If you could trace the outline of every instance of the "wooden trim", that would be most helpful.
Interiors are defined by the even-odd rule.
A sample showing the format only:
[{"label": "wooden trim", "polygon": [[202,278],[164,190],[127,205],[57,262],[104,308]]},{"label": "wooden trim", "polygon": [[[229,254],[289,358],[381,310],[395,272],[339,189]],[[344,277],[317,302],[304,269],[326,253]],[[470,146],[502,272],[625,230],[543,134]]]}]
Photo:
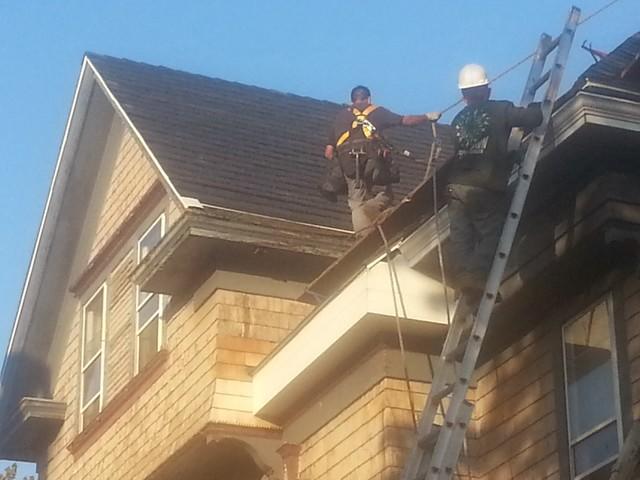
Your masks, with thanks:
[{"label": "wooden trim", "polygon": [[611,298],[614,332],[616,342],[615,347],[617,351],[617,363],[619,400],[620,404],[623,438],[631,430],[633,423],[632,407],[633,403],[631,389],[631,385],[629,381],[630,375],[630,365],[628,348],[627,319],[625,313],[624,279],[615,283],[611,290]]},{"label": "wooden trim", "polygon": [[107,430],[112,426],[115,422],[139,397],[142,392],[148,388],[164,373],[169,354],[168,350],[161,350],[145,367],[142,371],[132,378],[126,386],[119,392],[112,399],[105,407],[70,443],[67,448],[76,458],[80,456]]},{"label": "wooden trim", "polygon": [[188,206],[185,201],[184,197],[182,197],[144,138],[123,107],[111,90],[98,69],[94,66],[89,57],[85,56],[85,61],[90,67],[95,77],[96,83],[107,97],[114,108],[134,134],[136,139],[146,153],[152,164],[155,168],[163,185],[170,191],[183,209],[186,209]]},{"label": "wooden trim", "polygon": [[210,422],[203,428],[202,433],[206,439],[207,443],[221,440],[225,438],[234,438],[244,436],[277,440],[281,439],[282,435],[282,429],[278,427],[271,428],[267,427],[251,426],[235,425],[219,422]]},{"label": "wooden trim", "polygon": [[85,288],[97,277],[104,268],[108,262],[112,260],[122,246],[134,232],[142,218],[144,218],[158,203],[163,198],[166,193],[164,187],[160,181],[156,180],[148,191],[140,199],[136,205],[109,239],[96,254],[87,266],[71,284],[70,290],[75,296],[80,296]]}]

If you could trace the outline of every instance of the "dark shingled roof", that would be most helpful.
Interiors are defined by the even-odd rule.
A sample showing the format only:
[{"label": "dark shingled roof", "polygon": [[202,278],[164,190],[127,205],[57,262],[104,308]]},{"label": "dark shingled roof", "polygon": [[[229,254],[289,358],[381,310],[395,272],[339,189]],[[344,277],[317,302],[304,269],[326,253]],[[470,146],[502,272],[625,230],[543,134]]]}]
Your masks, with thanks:
[{"label": "dark shingled roof", "polygon": [[626,75],[633,63],[640,61],[640,31],[627,39],[604,58],[591,66],[581,75],[581,79],[586,79],[636,91],[640,91],[640,81],[629,79]]},{"label": "dark shingled roof", "polygon": [[[336,205],[324,200],[316,188],[325,172],[326,162],[322,155],[330,123],[341,106],[333,103],[150,65],[96,54],[87,55],[151,149],[180,195],[196,198],[204,204],[312,224],[351,230],[349,211],[343,197]],[[424,159],[430,144],[430,127],[424,125],[416,128],[397,128],[387,136],[400,148],[410,150],[416,157]],[[425,164],[412,159],[401,158],[402,182],[396,189],[399,199],[418,185],[424,176]]]},{"label": "dark shingled roof", "polygon": [[[592,65],[581,74],[570,90],[559,99],[558,103],[561,104],[573,96],[578,90],[583,89],[599,93],[599,87],[587,84],[587,81],[593,82],[631,92],[640,92],[640,31],[628,38],[605,57]],[[606,95],[626,98],[625,93],[621,91],[615,94],[611,91],[607,91]]]}]

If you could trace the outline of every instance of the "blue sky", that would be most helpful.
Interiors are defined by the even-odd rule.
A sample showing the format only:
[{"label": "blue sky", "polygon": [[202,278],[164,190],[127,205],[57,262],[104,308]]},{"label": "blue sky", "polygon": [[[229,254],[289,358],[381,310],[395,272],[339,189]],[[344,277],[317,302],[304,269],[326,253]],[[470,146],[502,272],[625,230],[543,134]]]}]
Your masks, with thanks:
[{"label": "blue sky", "polygon": [[[0,0],[0,141],[0,224],[6,226],[0,232],[0,351],[5,350],[67,116],[83,52],[92,51],[343,103],[351,86],[362,82],[372,89],[375,101],[401,113],[416,113],[442,109],[457,99],[456,80],[458,68],[469,62],[483,63],[493,76],[533,50],[541,32],[558,33],[573,2],[562,0],[511,1],[497,0],[383,1],[354,2],[349,0],[298,1],[188,1],[136,0],[41,2]],[[592,62],[589,55],[578,48],[585,39],[601,50],[609,50],[639,29],[640,5],[637,0],[622,0],[578,30],[565,87]],[[526,65],[493,86],[494,96],[518,100],[527,71]],[[587,15],[604,5],[609,0],[580,0],[579,5]]]}]

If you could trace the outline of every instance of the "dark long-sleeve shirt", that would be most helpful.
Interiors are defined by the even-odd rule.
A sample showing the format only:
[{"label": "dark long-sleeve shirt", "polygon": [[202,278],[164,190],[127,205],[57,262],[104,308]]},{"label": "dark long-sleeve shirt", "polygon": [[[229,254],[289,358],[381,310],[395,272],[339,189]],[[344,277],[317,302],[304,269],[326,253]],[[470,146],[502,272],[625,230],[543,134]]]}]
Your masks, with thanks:
[{"label": "dark long-sleeve shirt", "polygon": [[449,183],[475,186],[497,191],[505,190],[514,163],[508,151],[508,141],[512,128],[517,127],[528,129],[534,128],[542,122],[542,115],[539,105],[535,104],[528,107],[515,107],[511,102],[489,100],[480,104],[466,107],[454,118],[452,125],[455,129],[456,136],[455,140],[456,150],[448,180]]}]

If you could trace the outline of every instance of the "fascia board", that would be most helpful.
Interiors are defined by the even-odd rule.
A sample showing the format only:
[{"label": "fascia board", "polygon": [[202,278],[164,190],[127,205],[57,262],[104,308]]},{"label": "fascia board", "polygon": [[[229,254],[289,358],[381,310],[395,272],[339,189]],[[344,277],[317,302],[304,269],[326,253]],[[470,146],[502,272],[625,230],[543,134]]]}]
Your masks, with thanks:
[{"label": "fascia board", "polygon": [[[405,313],[402,308],[403,304],[408,319],[436,323],[447,324],[447,317],[442,284],[431,278],[411,268],[402,256],[396,256],[393,261],[400,285],[400,291],[396,288],[392,289],[386,261],[379,263],[369,270],[366,289],[367,293],[367,312],[391,317],[395,317],[395,308],[393,300],[393,292],[395,289],[396,302],[399,316],[404,319]],[[453,299],[452,291],[449,297],[450,303]],[[452,302],[449,309],[453,308]]]},{"label": "fascia board", "polygon": [[337,341],[362,318],[367,314],[367,298],[366,289],[368,272],[365,270],[346,288],[334,299],[313,315],[313,318],[272,357],[256,373],[253,378],[254,394],[254,412],[258,412],[279,394],[293,380],[297,378],[331,346]]},{"label": "fascia board", "polygon": [[632,131],[640,131],[640,103],[632,101],[584,91],[579,91],[571,100],[564,104],[555,112],[553,117],[554,135],[551,142],[545,146],[545,155],[550,150],[566,140],[584,125],[591,124],[614,127]]},{"label": "fascia board", "polygon": [[88,71],[86,58],[82,64],[57,159],[42,217],[29,265],[7,349],[3,363],[0,381],[3,386],[7,383],[4,377],[7,359],[11,352],[22,348],[30,322],[30,315],[40,290],[44,269],[46,265],[62,203],[80,136],[94,83],[94,79]]},{"label": "fascia board", "polygon": [[[450,229],[447,207],[445,204],[439,212],[438,223],[433,216],[423,223],[398,245],[398,249],[411,268],[417,264],[437,246],[438,242],[442,242],[449,237]],[[437,235],[436,223],[438,224],[439,230],[439,235]]]},{"label": "fascia board", "polygon": [[[309,368],[328,359],[326,352],[342,340],[359,324],[378,315],[394,318],[395,311],[387,263],[382,261],[364,270],[331,301],[314,313],[312,318],[273,356],[257,370],[253,377],[254,411],[258,416],[279,407],[272,403],[277,397],[284,398],[293,386],[293,390],[299,390],[302,378],[307,374]],[[402,303],[396,290],[397,303],[400,317],[405,317],[400,305],[404,303],[408,320],[446,325],[447,319],[442,287],[439,283],[416,271],[412,270],[401,256],[396,256],[394,261],[402,291]],[[312,384],[318,379],[309,378],[307,383]],[[377,334],[373,328],[371,335]]]},{"label": "fascia board", "polygon": [[85,61],[93,73],[98,84],[118,113],[125,122],[147,154],[160,177],[163,183],[168,189],[177,201],[184,211],[190,207],[201,208],[201,204],[195,199],[188,197],[182,197],[173,184],[151,149],[143,137],[113,93],[110,89],[98,70],[92,63],[88,57],[85,57]]}]

